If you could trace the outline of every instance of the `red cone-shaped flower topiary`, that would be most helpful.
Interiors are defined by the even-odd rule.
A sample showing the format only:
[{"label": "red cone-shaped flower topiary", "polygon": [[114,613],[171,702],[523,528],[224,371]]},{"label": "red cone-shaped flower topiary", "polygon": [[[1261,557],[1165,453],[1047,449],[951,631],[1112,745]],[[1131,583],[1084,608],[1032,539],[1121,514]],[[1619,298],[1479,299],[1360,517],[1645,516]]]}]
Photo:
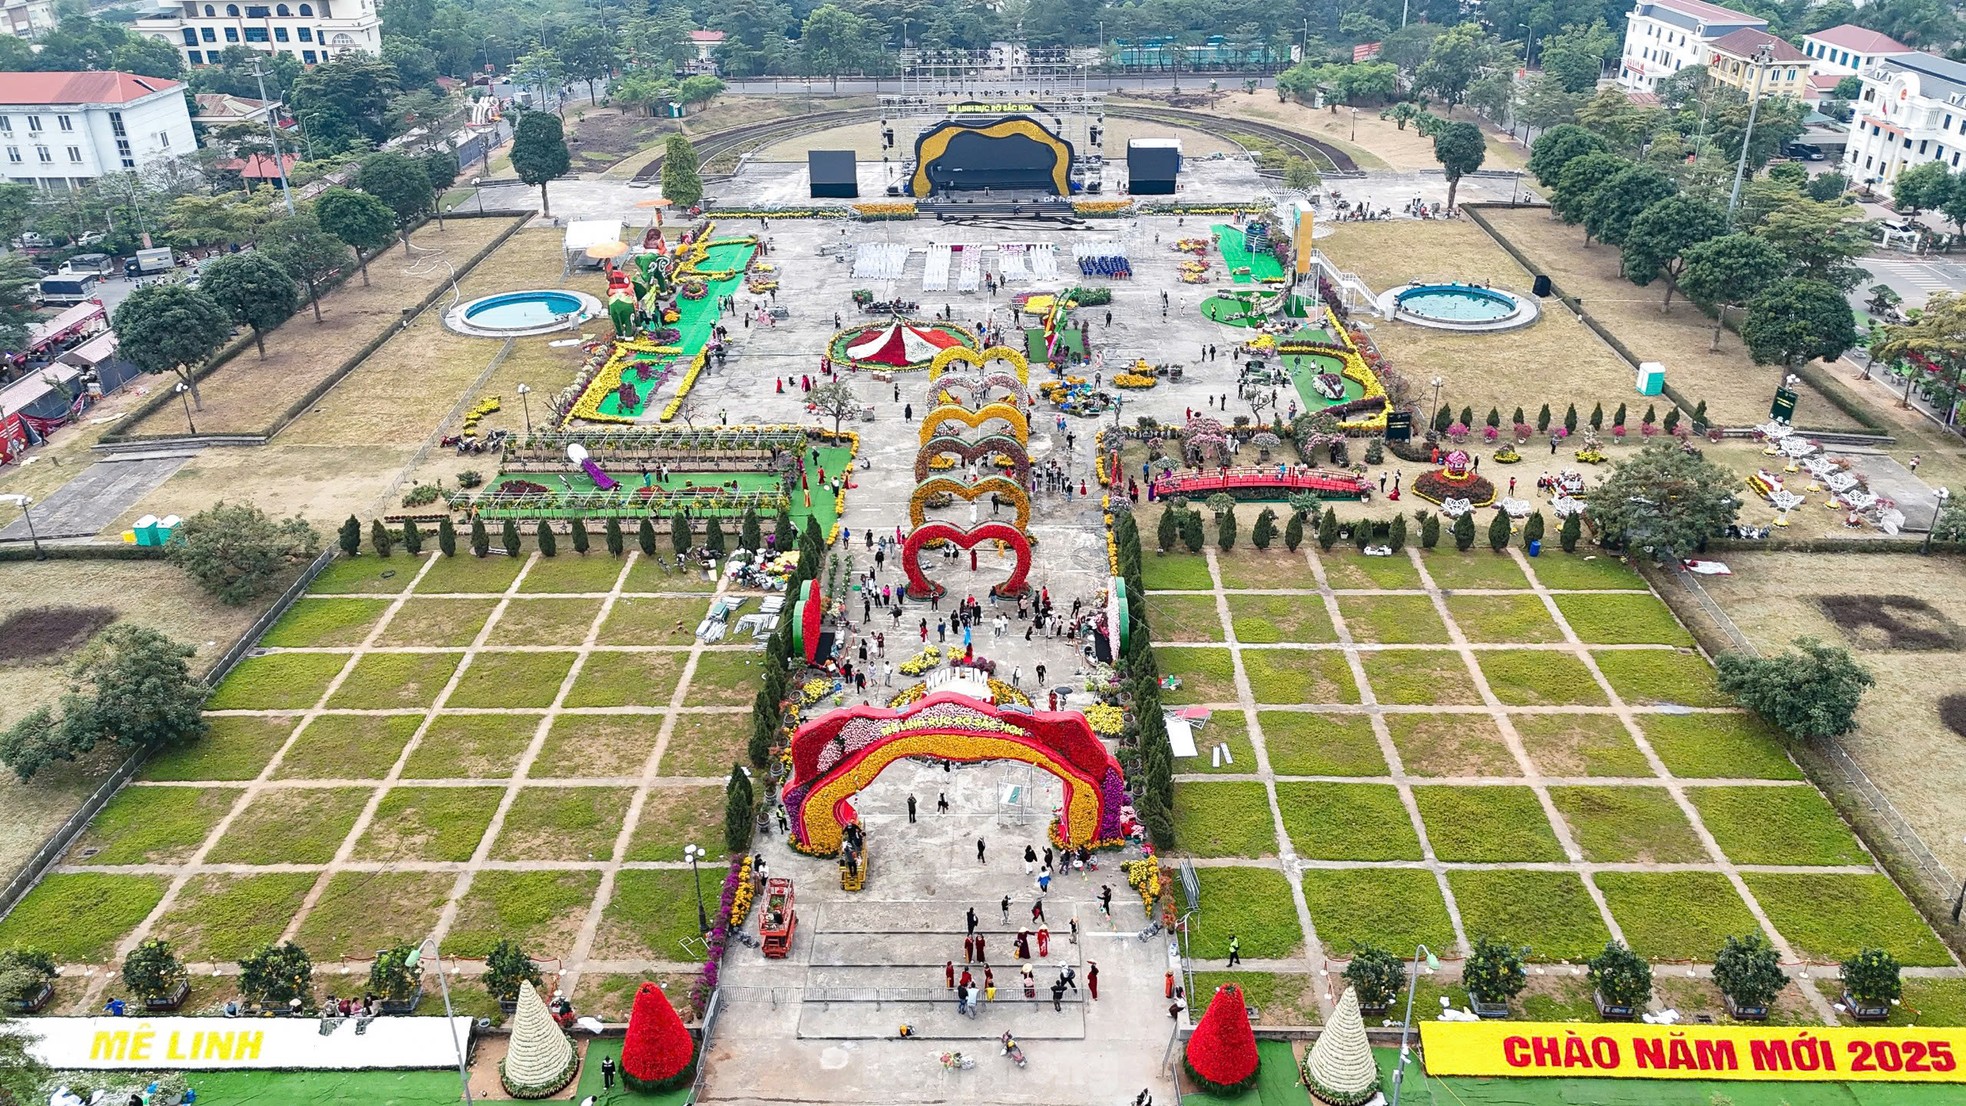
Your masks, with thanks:
[{"label": "red cone-shaped flower topiary", "polygon": [[1238,985],[1229,982],[1218,988],[1186,1046],[1184,1059],[1189,1074],[1206,1089],[1217,1092],[1238,1092],[1254,1084],[1258,1069],[1258,1055],[1243,993]]},{"label": "red cone-shaped flower topiary", "polygon": [[660,1092],[688,1084],[694,1077],[697,1056],[695,1041],[659,986],[652,982],[643,982],[635,994],[621,1056],[621,1071],[629,1088],[645,1092]]}]

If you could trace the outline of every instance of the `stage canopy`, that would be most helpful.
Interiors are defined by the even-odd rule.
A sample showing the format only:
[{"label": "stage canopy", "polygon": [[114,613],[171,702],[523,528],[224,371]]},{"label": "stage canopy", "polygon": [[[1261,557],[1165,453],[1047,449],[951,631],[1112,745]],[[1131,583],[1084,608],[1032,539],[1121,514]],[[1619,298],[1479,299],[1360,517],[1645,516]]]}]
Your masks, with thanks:
[{"label": "stage canopy", "polygon": [[868,361],[897,366],[916,364],[930,360],[943,349],[962,344],[954,335],[904,324],[897,324],[873,333],[847,348],[848,356],[857,361]]}]

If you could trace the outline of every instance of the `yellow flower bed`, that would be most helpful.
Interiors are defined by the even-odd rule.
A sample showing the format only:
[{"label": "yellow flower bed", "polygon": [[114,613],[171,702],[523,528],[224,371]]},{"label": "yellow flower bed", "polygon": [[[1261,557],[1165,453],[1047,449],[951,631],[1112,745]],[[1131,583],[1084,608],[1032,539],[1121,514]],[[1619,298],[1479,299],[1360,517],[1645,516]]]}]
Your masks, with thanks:
[{"label": "yellow flower bed", "polygon": [[698,352],[693,359],[675,395],[664,408],[660,416],[660,421],[667,422],[673,420],[704,366],[708,356],[707,349]]},{"label": "yellow flower bed", "polygon": [[1075,213],[1086,215],[1111,215],[1129,211],[1133,208],[1132,200],[1104,199],[1098,200],[1076,199],[1071,202]]},{"label": "yellow flower bed", "polygon": [[625,368],[634,360],[634,354],[645,353],[661,355],[672,355],[681,353],[680,347],[657,344],[644,339],[632,339],[615,342],[609,358],[573,406],[568,418],[605,422],[632,423],[637,420],[631,416],[603,414],[599,411],[599,404],[620,385]]},{"label": "yellow flower bed", "polygon": [[817,703],[833,693],[835,689],[835,684],[833,680],[816,678],[806,681],[801,688],[801,706],[808,706]]},{"label": "yellow flower bed", "polygon": [[902,674],[911,676],[922,675],[941,664],[942,654],[938,646],[928,646],[922,651],[901,664],[898,669]]},{"label": "yellow flower bed", "polygon": [[1601,448],[1593,447],[1588,447],[1577,452],[1575,456],[1578,461],[1591,464],[1600,464],[1607,460],[1608,456]]},{"label": "yellow flower bed", "polygon": [[740,867],[738,881],[734,894],[730,918],[730,928],[735,929],[741,927],[747,918],[754,901],[753,860],[748,854],[743,860]]},{"label": "yellow flower bed", "polygon": [[1158,381],[1158,377],[1152,374],[1144,374],[1121,372],[1114,375],[1111,382],[1116,388],[1137,389],[1146,389],[1154,387]]},{"label": "yellow flower bed", "polygon": [[1097,734],[1103,737],[1115,737],[1121,732],[1125,713],[1118,707],[1105,704],[1096,704],[1083,711],[1089,726]]},{"label": "yellow flower bed", "polygon": [[1150,917],[1154,914],[1155,905],[1161,897],[1163,889],[1159,865],[1156,860],[1149,858],[1122,861],[1121,867],[1129,886],[1140,894]]},{"label": "yellow flower bed", "polygon": [[1032,706],[1032,701],[1028,695],[1008,683],[992,677],[987,679],[987,683],[992,693],[992,701],[996,705],[1012,704],[1027,707]]},{"label": "yellow flower bed", "polygon": [[850,204],[848,208],[860,217],[899,218],[912,218],[918,213],[918,207],[914,201],[874,201]]},{"label": "yellow flower bed", "polygon": [[955,458],[948,454],[938,454],[929,460],[929,469],[936,471],[942,471],[955,468],[957,463]]}]

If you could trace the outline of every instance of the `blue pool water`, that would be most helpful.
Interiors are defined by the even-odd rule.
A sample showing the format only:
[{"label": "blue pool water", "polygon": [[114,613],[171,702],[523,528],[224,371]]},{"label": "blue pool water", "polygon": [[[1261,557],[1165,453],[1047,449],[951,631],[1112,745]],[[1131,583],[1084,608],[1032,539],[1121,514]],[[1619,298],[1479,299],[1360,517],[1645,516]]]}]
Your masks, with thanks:
[{"label": "blue pool water", "polygon": [[1414,288],[1401,293],[1396,297],[1401,311],[1428,318],[1465,323],[1493,322],[1508,318],[1517,312],[1517,306],[1509,297],[1486,289],[1460,285],[1428,285]]},{"label": "blue pool water", "polygon": [[509,293],[484,298],[468,305],[463,316],[473,326],[488,329],[520,330],[553,325],[560,316],[582,313],[583,305],[580,299],[567,293],[546,290]]}]

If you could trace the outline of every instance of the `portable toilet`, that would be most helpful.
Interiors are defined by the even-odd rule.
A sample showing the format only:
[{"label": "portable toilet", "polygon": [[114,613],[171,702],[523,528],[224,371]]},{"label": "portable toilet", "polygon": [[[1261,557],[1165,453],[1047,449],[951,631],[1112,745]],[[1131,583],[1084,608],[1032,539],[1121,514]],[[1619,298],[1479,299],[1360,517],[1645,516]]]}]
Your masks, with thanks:
[{"label": "portable toilet", "polygon": [[135,543],[140,546],[161,546],[164,542],[159,539],[157,531],[158,519],[153,513],[143,516],[136,522],[133,530]]},{"label": "portable toilet", "polygon": [[1657,396],[1662,394],[1665,380],[1665,367],[1661,362],[1641,362],[1638,367],[1635,387],[1639,394],[1647,396]]},{"label": "portable toilet", "polygon": [[182,521],[178,515],[168,515],[158,521],[156,528],[158,540],[155,544],[162,545],[167,544]]}]

